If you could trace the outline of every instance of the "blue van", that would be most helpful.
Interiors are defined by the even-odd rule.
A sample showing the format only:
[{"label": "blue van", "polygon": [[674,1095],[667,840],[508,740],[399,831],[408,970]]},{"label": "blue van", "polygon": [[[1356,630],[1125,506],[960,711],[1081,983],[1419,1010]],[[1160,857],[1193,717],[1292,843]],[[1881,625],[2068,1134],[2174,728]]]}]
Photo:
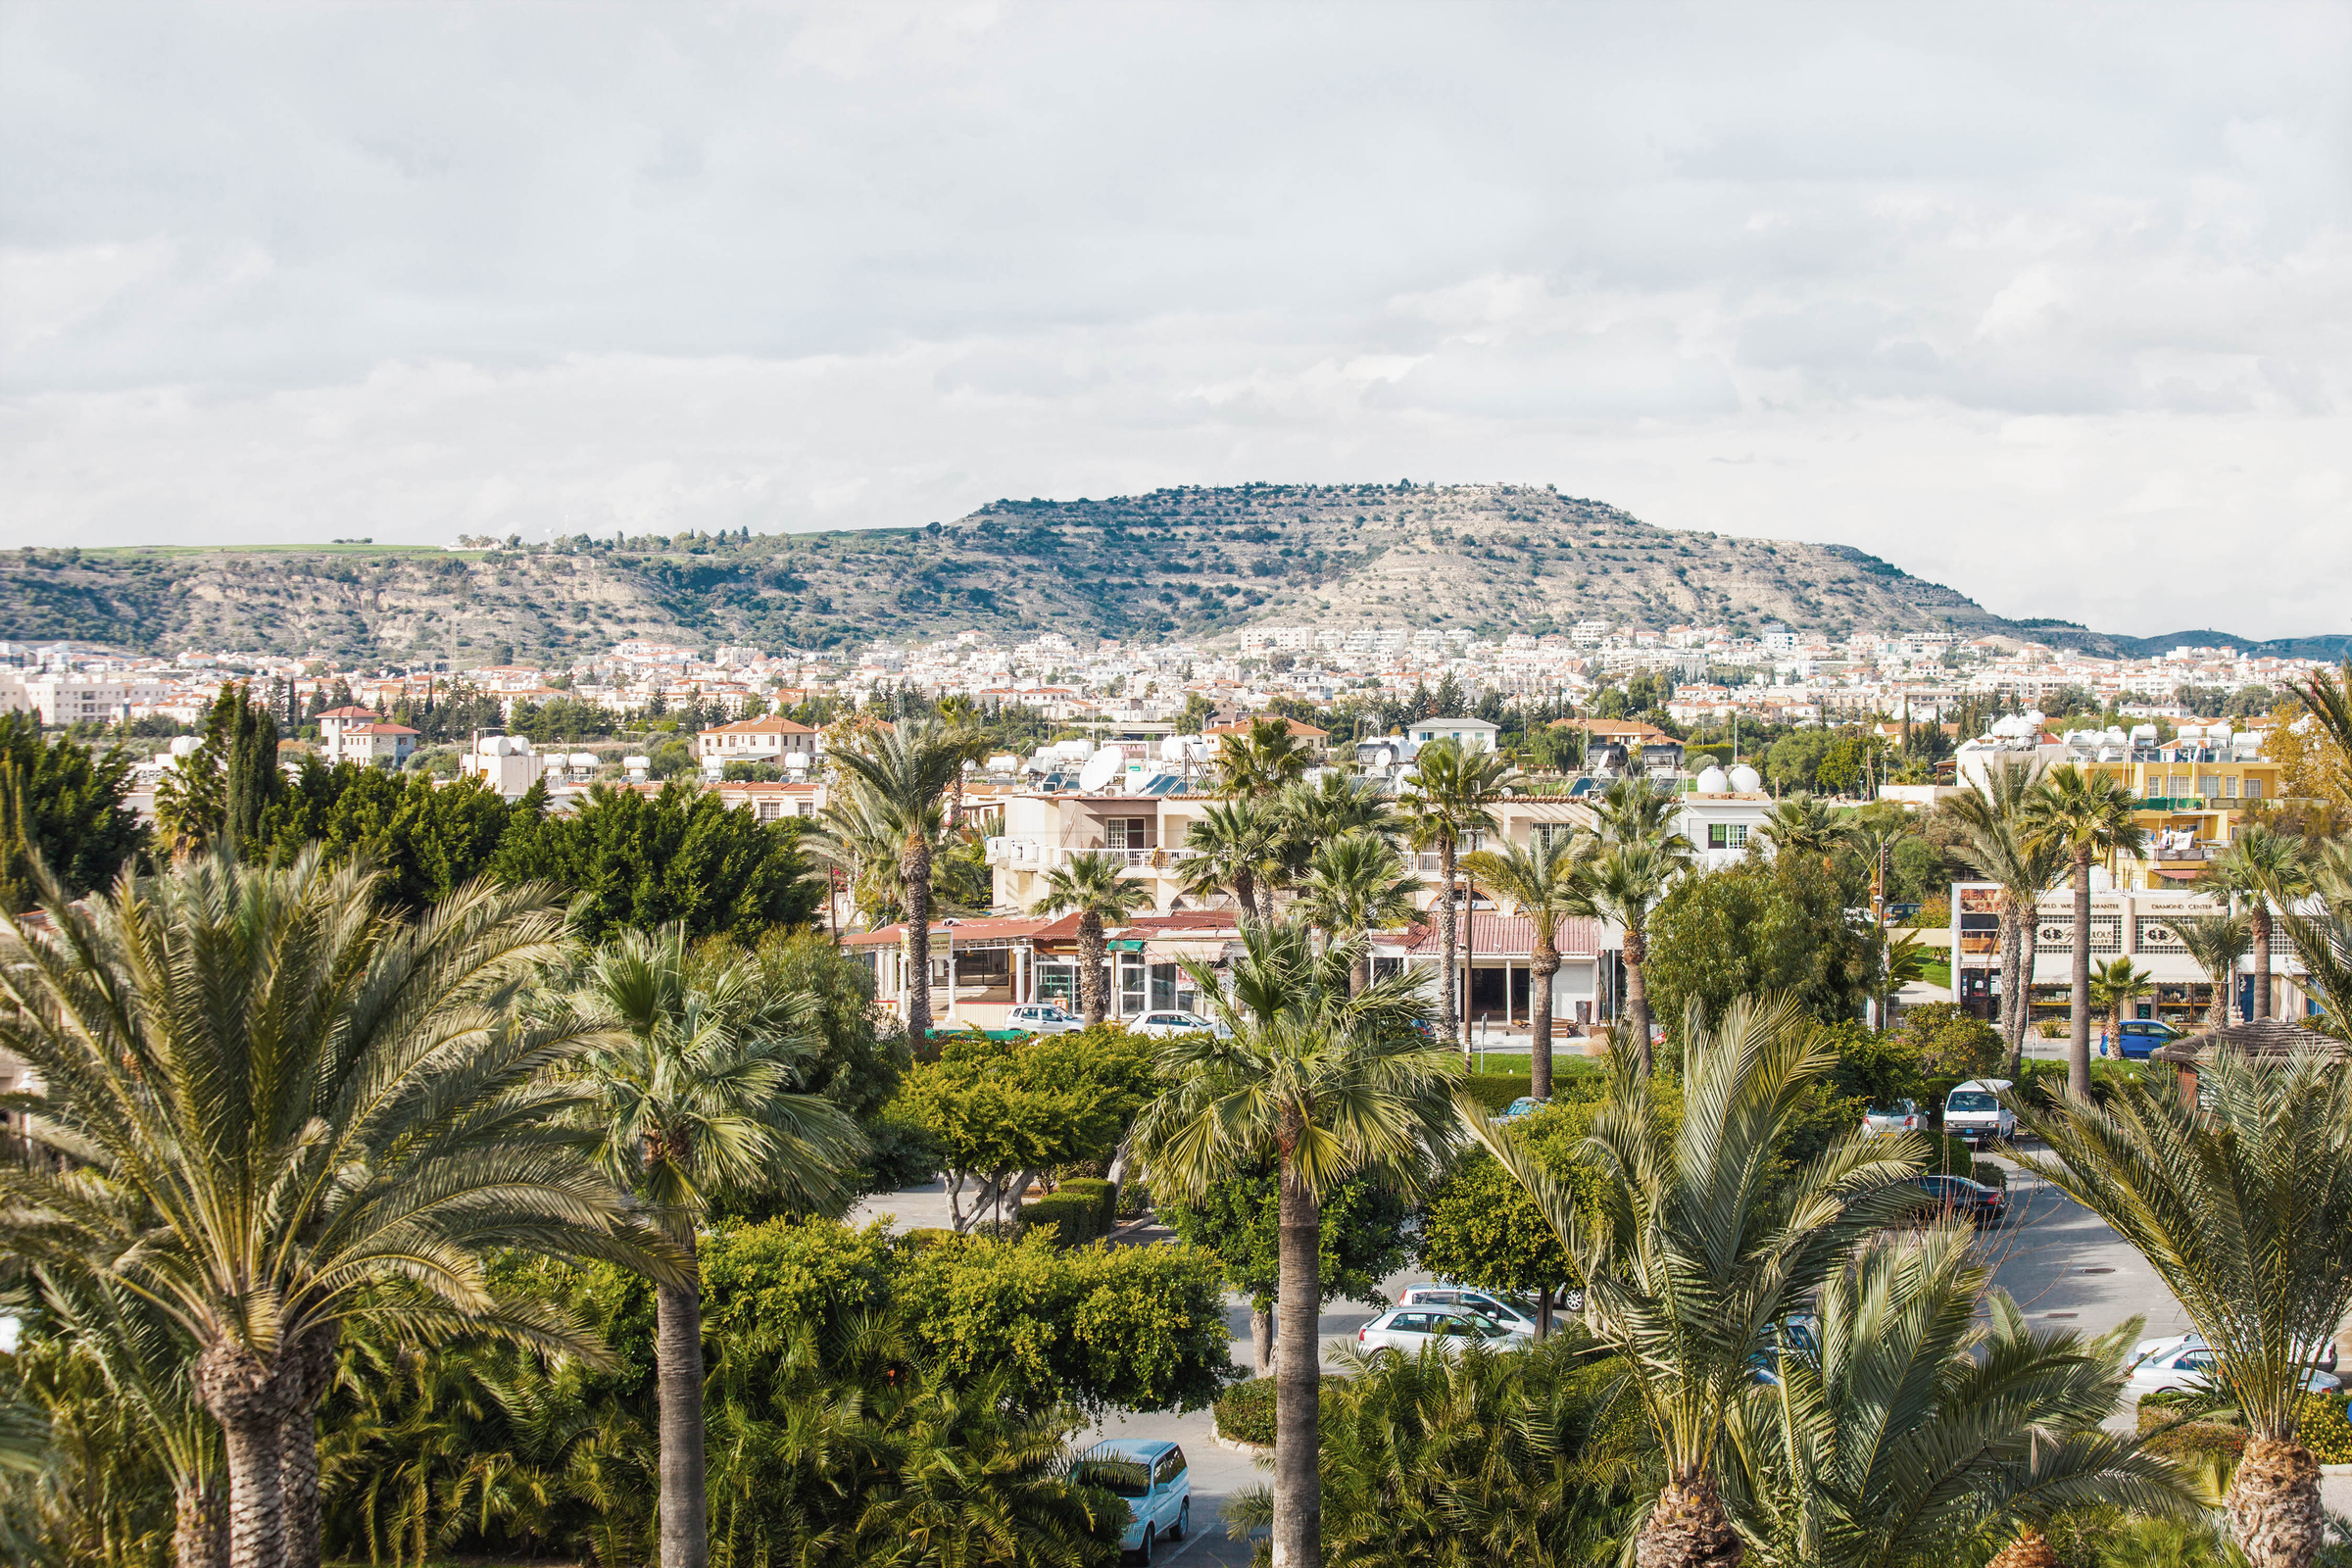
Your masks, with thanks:
[{"label": "blue van", "polygon": [[1075,1480],[1102,1488],[1126,1501],[1132,1517],[1121,1543],[1122,1554],[1149,1565],[1158,1543],[1180,1541],[1188,1535],[1191,1483],[1186,1458],[1176,1443],[1155,1440],[1110,1440],[1090,1447],[1077,1462]]}]

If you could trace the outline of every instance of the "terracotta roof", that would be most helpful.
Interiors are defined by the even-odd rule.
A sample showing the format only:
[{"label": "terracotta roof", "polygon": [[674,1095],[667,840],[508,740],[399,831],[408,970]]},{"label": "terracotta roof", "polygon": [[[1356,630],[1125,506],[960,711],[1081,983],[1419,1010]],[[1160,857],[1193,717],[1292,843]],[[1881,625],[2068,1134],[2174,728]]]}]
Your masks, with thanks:
[{"label": "terracotta roof", "polygon": [[355,722],[345,726],[341,733],[347,736],[358,735],[416,735],[420,733],[416,729],[388,722]]},{"label": "terracotta roof", "polygon": [[323,710],[318,715],[319,719],[338,718],[374,719],[377,715],[373,709],[353,705]]},{"label": "terracotta roof", "polygon": [[745,719],[698,732],[702,734],[725,733],[744,734],[815,734],[816,730],[784,717],[780,714],[772,713]]},{"label": "terracotta roof", "polygon": [[2343,1043],[2293,1020],[2274,1018],[2245,1021],[2219,1030],[2173,1041],[2152,1053],[2152,1059],[2180,1065],[2195,1065],[2203,1054],[2217,1048],[2238,1052],[2253,1060],[2282,1060],[2299,1049],[2318,1051],[2343,1061],[2348,1054]]},{"label": "terracotta roof", "polygon": [[[1475,939],[1468,944],[1478,955],[1532,955],[1535,936],[1534,921],[1521,917],[1480,912],[1473,914],[1469,934]],[[1589,956],[1598,952],[1599,922],[1585,918],[1564,918],[1555,926],[1555,944],[1562,956]],[[1408,934],[1404,945],[1414,955],[1441,955],[1443,938],[1433,916],[1424,916],[1431,921],[1427,926],[1413,928],[1418,934]],[[1462,925],[1457,920],[1457,952],[1462,944]]]},{"label": "terracotta roof", "polygon": [[[1327,740],[1329,732],[1287,716],[1283,721],[1292,737],[1310,737]],[[1211,727],[1204,733],[1220,735],[1248,735],[1252,728],[1254,721],[1246,720],[1235,724]]]}]

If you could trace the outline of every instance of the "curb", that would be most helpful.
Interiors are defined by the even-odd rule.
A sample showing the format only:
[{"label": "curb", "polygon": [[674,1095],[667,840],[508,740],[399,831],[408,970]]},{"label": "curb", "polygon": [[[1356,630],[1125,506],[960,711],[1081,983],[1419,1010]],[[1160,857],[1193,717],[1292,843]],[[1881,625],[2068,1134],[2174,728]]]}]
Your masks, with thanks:
[{"label": "curb", "polygon": [[[1250,1444],[1227,1438],[1220,1433],[1212,1433],[1211,1442],[1220,1448],[1255,1458],[1272,1459],[1275,1449],[1270,1446]],[[2352,1471],[2352,1466],[2323,1467],[2341,1469]]]},{"label": "curb", "polygon": [[2352,1476],[2352,1462],[2344,1463],[2323,1463],[2319,1468],[2322,1476]]}]

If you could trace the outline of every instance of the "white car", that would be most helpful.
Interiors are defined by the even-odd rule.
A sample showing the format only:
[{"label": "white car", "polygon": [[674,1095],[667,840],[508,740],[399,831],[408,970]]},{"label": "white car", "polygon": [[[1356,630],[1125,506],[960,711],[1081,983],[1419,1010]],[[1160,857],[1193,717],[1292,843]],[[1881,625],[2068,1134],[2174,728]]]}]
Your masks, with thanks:
[{"label": "white car", "polygon": [[1368,1355],[1386,1349],[1413,1355],[1430,1347],[1446,1353],[1465,1344],[1479,1343],[1498,1351],[1522,1348],[1533,1343],[1532,1329],[1520,1332],[1466,1309],[1418,1306],[1401,1306],[1389,1310],[1358,1331],[1357,1348]]},{"label": "white car", "polygon": [[1926,1130],[1927,1118],[1913,1099],[1897,1099],[1884,1105],[1873,1104],[1866,1108],[1861,1125],[1861,1132],[1868,1136]]},{"label": "white car", "polygon": [[1973,1146],[1991,1141],[2013,1139],[2016,1129],[2015,1112],[2000,1103],[1998,1096],[2014,1086],[2009,1079],[1971,1080],[1957,1086],[1947,1095],[1941,1128],[1946,1137],[1961,1139]]},{"label": "white car", "polygon": [[[2131,1359],[2135,1363],[2162,1352],[2203,1349],[2206,1344],[2200,1332],[2190,1331],[2186,1333],[2143,1340],[2134,1347]],[[2338,1352],[2333,1341],[2324,1340],[2303,1346],[2303,1352],[2318,1371],[2332,1374],[2338,1370]]]},{"label": "white car", "polygon": [[[2213,1386],[2213,1372],[2219,1357],[2200,1343],[2177,1345],[2141,1357],[2132,1367],[2124,1384],[2127,1396],[2136,1398],[2171,1391],[2201,1391]],[[2337,1380],[2330,1374],[2312,1369],[2304,1375],[2303,1386],[2307,1393],[2328,1393],[2336,1390]]]},{"label": "white car", "polygon": [[1131,1020],[1127,1026],[1129,1032],[1155,1038],[1195,1032],[1213,1033],[1218,1039],[1230,1038],[1232,1033],[1228,1026],[1193,1012],[1169,1010],[1154,1010]]},{"label": "white car", "polygon": [[[1457,1307],[1489,1319],[1511,1332],[1534,1336],[1538,1310],[1532,1302],[1513,1296],[1473,1287],[1438,1284],[1409,1286],[1397,1298],[1398,1306]],[[1572,1313],[1582,1309],[1581,1292],[1571,1292],[1576,1304],[1564,1308],[1555,1306],[1555,1310]]]},{"label": "white car", "polygon": [[1053,1004],[1018,1004],[1008,1010],[1005,1027],[1043,1036],[1073,1032],[1084,1028],[1086,1024],[1080,1016]]}]

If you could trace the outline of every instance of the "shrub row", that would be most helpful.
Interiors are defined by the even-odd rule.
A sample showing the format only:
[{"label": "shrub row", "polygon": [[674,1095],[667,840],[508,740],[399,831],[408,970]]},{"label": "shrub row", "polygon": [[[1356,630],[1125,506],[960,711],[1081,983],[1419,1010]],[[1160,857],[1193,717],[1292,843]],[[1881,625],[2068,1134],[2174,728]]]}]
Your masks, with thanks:
[{"label": "shrub row", "polygon": [[1104,1200],[1101,1194],[1073,1191],[1074,1183],[1065,1183],[1061,1189],[1021,1206],[1019,1214],[1021,1228],[1026,1231],[1049,1225],[1055,1227],[1055,1245],[1064,1248],[1087,1245],[1104,1234]]},{"label": "shrub row", "polygon": [[1515,1100],[1532,1094],[1532,1077],[1527,1074],[1471,1074],[1460,1081],[1463,1089],[1492,1115],[1499,1113]]},{"label": "shrub row", "polygon": [[2136,1431],[2142,1437],[2157,1433],[2146,1444],[2146,1450],[2183,1463],[2215,1455],[2234,1463],[2242,1454],[2247,1433],[2242,1428],[2220,1420],[2192,1419],[2161,1431],[2179,1418],[2186,1405],[2152,1396],[2139,1403],[2136,1416]]},{"label": "shrub row", "polygon": [[1275,1441],[1275,1379],[1255,1378],[1229,1387],[1215,1401],[1213,1407],[1215,1428],[1219,1436],[1231,1441],[1271,1447]]},{"label": "shrub row", "polygon": [[1092,1198],[1099,1208],[1095,1234],[1107,1235],[1117,1224],[1117,1190],[1114,1184],[1104,1179],[1079,1176],[1062,1181],[1056,1190],[1056,1195],[1073,1194]]}]

